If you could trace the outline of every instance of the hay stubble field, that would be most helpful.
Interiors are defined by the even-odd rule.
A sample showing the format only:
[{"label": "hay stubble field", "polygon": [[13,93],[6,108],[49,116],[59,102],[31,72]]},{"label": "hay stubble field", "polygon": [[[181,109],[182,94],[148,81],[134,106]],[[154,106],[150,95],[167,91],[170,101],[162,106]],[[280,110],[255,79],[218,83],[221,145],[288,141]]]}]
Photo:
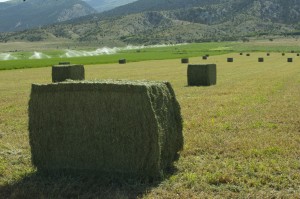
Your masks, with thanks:
[{"label": "hay stubble field", "polygon": [[[27,112],[31,83],[51,83],[51,68],[41,68],[0,71],[0,195],[4,198],[181,198],[300,198],[300,57],[287,53],[285,57],[278,53],[271,53],[271,57],[266,57],[266,53],[251,53],[250,57],[236,53],[212,56],[207,60],[202,60],[201,56],[190,59],[190,63],[217,63],[217,85],[210,87],[187,87],[187,64],[181,64],[179,59],[146,61],[130,63],[125,65],[113,64],[91,65],[86,66],[86,79],[120,79],[169,81],[174,89],[182,110],[185,144],[179,160],[175,163],[174,168],[164,180],[152,183],[130,181],[124,182],[119,182],[107,179],[67,176],[39,176],[31,165],[28,135],[28,121]],[[227,63],[227,57],[234,57],[234,63]],[[294,63],[287,63],[287,57],[294,57]],[[264,63],[258,63],[258,57],[265,57]]]}]

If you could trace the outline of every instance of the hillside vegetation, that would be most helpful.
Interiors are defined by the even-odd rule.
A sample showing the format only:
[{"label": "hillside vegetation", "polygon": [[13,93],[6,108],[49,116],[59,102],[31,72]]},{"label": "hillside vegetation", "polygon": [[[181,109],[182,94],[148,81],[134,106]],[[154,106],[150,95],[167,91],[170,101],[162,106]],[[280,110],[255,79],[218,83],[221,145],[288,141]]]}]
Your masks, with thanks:
[{"label": "hillside vegetation", "polygon": [[4,34],[0,34],[0,41],[31,40],[46,40],[60,38],[82,42],[91,42],[101,44],[105,44],[109,43],[113,45],[138,44],[176,43],[189,42],[195,42],[229,40],[240,40],[249,37],[260,36],[290,35],[295,36],[300,35],[300,5],[294,0],[289,0],[285,1],[281,0],[269,1],[250,0],[226,1],[222,0],[208,1],[189,0],[189,1],[178,0],[174,1],[140,0],[139,1],[99,14],[89,16],[67,22],[49,26],[38,29],[15,33]]}]

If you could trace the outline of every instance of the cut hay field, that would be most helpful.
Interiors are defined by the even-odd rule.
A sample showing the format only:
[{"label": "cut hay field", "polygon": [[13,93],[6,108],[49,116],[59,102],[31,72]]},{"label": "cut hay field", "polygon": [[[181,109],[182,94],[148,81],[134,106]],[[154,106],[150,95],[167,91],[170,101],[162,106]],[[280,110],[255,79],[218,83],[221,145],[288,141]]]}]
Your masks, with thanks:
[{"label": "cut hay field", "polygon": [[[41,68],[0,71],[0,198],[114,198],[118,199],[135,198],[274,198],[300,198],[300,57],[287,53],[285,57],[278,53],[273,53],[268,57],[263,53],[251,53],[250,57],[236,53],[223,55],[211,56],[207,61],[199,57],[190,59],[190,63],[217,63],[217,85],[210,87],[187,87],[187,65],[179,63],[181,59],[159,60],[135,62],[124,65],[114,64],[90,65],[86,67],[86,79],[103,79],[162,80],[171,82],[182,110],[185,143],[179,159],[175,164],[174,168],[164,180],[151,183],[146,183],[133,181],[121,182],[108,179],[99,179],[95,177],[43,176],[38,175],[32,166],[28,136],[28,123],[27,110],[31,83],[51,83],[51,68]],[[287,57],[294,57],[294,63],[287,63]],[[227,57],[235,58],[233,63],[227,63]],[[258,57],[265,57],[264,63],[258,63]]]}]

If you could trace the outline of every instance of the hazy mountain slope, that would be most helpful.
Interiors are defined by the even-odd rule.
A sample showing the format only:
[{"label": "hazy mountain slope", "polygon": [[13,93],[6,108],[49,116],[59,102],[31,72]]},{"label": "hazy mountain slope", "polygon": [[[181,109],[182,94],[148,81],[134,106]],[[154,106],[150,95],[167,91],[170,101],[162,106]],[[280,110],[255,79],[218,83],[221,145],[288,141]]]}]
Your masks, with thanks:
[{"label": "hazy mountain slope", "polygon": [[85,1],[94,8],[98,11],[100,12],[112,9],[116,7],[121,6],[135,1],[137,0],[83,0]]},{"label": "hazy mountain slope", "polygon": [[80,0],[65,0],[61,1],[45,0],[29,0],[24,2],[22,1],[17,1],[0,3],[1,10],[0,15],[0,32],[16,31],[49,24],[64,21],[86,15],[90,14],[95,13],[94,9],[84,2]]},{"label": "hazy mountain slope", "polygon": [[[90,42],[104,44],[146,44],[169,43],[221,40],[236,40],[251,36],[264,35],[276,35],[299,34],[300,30],[300,8],[297,0],[275,0],[271,1],[265,0],[219,0],[213,1],[183,0],[174,0],[174,4],[166,4],[167,0],[147,0],[153,2],[152,9],[156,8],[160,5],[159,11],[154,11],[136,12],[133,5],[138,5],[135,3],[146,1],[146,0],[141,0],[126,6],[129,11],[135,14],[121,15],[119,14],[108,17],[112,12],[105,12],[100,14],[89,16],[61,24],[46,27],[39,30],[25,31],[27,32],[5,35],[0,36],[0,40],[4,41],[11,40],[28,39],[28,36],[41,34],[46,35],[43,39],[47,39],[47,36],[70,39],[75,41]],[[177,8],[181,3],[185,3],[185,7]],[[170,6],[177,7],[171,10]],[[198,1],[202,5],[197,5]]]}]

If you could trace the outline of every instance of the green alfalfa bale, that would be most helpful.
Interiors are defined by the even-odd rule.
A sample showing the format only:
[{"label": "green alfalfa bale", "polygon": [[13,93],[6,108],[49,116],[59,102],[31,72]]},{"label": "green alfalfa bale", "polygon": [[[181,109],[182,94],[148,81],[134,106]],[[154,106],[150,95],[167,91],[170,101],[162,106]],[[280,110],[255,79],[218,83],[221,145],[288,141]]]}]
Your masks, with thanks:
[{"label": "green alfalfa bale", "polygon": [[123,81],[104,80],[91,82],[84,81],[80,82],[69,81],[45,85],[32,85],[31,95],[29,103],[29,134],[33,165],[41,172],[51,173],[63,171],[67,172],[102,175],[120,178],[160,178],[166,169],[171,166],[174,160],[178,157],[178,153],[183,147],[182,122],[180,108],[171,85],[167,82]]},{"label": "green alfalfa bale", "polygon": [[119,64],[126,64],[127,62],[127,60],[125,59],[119,59]]},{"label": "green alfalfa bale", "polygon": [[217,80],[217,73],[216,64],[208,64],[202,65],[204,64],[197,65],[193,65],[189,64],[188,67],[187,73],[188,85],[191,86],[208,86],[215,85]]},{"label": "green alfalfa bale", "polygon": [[68,62],[59,62],[59,65],[70,65],[72,63]]},{"label": "green alfalfa bale", "polygon": [[293,58],[287,58],[287,62],[291,63],[292,61],[293,63]]},{"label": "green alfalfa bale", "polygon": [[258,57],[258,62],[264,62],[264,58],[260,57],[259,59]]},{"label": "green alfalfa bale", "polygon": [[181,61],[182,65],[183,64],[189,63],[189,59],[187,58],[182,58]]},{"label": "green alfalfa bale", "polygon": [[56,65],[52,66],[52,82],[60,82],[64,81],[68,79],[73,80],[84,80],[85,78],[85,73],[84,66],[82,65]]},{"label": "green alfalfa bale", "polygon": [[227,62],[233,62],[234,59],[232,58],[227,58]]}]

